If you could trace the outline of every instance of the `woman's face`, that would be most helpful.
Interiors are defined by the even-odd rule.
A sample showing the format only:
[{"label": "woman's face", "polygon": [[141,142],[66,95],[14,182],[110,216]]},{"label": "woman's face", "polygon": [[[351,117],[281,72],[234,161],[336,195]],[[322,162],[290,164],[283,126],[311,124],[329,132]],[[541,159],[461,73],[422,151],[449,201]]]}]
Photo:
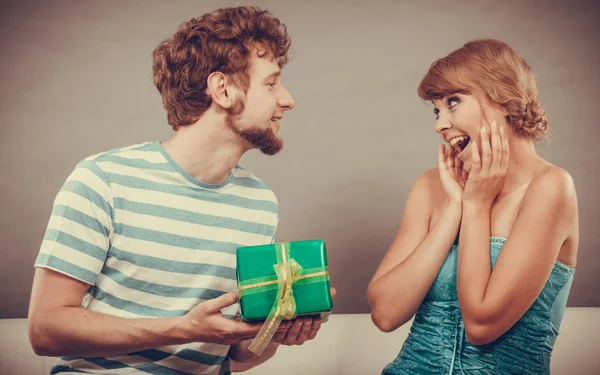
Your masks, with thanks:
[{"label": "woman's face", "polygon": [[[433,100],[436,122],[435,131],[441,135],[442,139],[457,151],[458,157],[463,163],[463,168],[466,172],[470,172],[472,165],[472,152],[471,148],[473,139],[480,147],[480,133],[482,125],[486,123],[485,117],[491,122],[493,118],[501,118],[497,116],[491,117],[493,108],[486,106],[483,108],[478,99],[474,95],[460,94],[457,93]],[[499,123],[499,126],[504,126],[504,124]],[[484,118],[484,110],[487,114]]]}]

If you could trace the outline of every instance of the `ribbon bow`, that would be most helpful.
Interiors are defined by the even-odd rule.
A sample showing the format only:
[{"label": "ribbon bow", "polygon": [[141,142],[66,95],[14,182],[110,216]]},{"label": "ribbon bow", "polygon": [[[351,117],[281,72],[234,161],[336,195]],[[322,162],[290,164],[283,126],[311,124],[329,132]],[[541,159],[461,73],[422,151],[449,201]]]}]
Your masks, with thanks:
[{"label": "ribbon bow", "polygon": [[[283,243],[278,245],[282,250],[276,252],[278,263],[273,266],[277,279],[268,281],[250,280],[250,284],[244,285],[239,288],[242,295],[254,292],[277,286],[277,294],[271,312],[258,333],[247,349],[259,356],[260,356],[273,337],[282,321],[295,318],[296,314],[296,306],[295,299],[293,295],[293,285],[300,280],[310,279],[314,282],[320,281],[324,277],[328,278],[329,273],[326,268],[310,269],[311,273],[303,274],[303,269],[298,262],[293,259],[289,258],[289,251]],[[254,291],[243,293],[250,289],[254,289]]]}]

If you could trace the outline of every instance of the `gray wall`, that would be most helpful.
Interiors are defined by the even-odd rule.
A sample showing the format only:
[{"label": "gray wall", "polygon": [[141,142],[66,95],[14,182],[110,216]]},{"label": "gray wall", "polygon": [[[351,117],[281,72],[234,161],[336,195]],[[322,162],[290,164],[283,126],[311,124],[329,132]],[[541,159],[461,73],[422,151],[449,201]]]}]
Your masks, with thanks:
[{"label": "gray wall", "polygon": [[[268,157],[252,151],[241,162],[273,187],[280,201],[281,219],[277,240],[285,241],[319,237],[327,240],[333,284],[337,287],[336,313],[367,313],[366,285],[395,235],[408,190],[419,173],[436,165],[437,138],[431,109],[416,96],[416,88],[431,62],[474,38],[491,37],[503,40],[520,52],[533,67],[551,125],[551,143],[539,145],[539,153],[571,172],[579,192],[581,237],[578,268],[569,302],[569,306],[600,306],[600,295],[593,286],[600,284],[600,200],[596,197],[600,189],[600,128],[597,121],[600,56],[598,6],[592,2],[570,1],[313,1],[258,1],[287,24],[293,39],[293,61],[284,71],[283,80],[296,99],[296,109],[287,113],[280,130],[287,144],[280,156]],[[0,124],[1,182],[0,239],[0,318],[26,317],[35,257],[38,251],[56,192],[77,162],[90,154],[147,140],[166,139],[171,135],[158,94],[152,84],[150,53],[160,40],[170,36],[181,22],[228,3],[220,1],[105,1],[3,2],[0,13]]]}]

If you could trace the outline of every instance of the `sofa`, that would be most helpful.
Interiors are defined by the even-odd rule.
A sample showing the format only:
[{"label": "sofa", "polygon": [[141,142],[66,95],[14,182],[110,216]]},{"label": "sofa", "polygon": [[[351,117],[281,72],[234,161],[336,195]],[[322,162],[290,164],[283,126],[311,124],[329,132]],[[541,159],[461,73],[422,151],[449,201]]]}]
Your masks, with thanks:
[{"label": "sofa", "polygon": [[[333,314],[315,339],[301,346],[280,348],[276,356],[264,364],[244,372],[249,375],[294,375],[298,374],[357,375],[380,374],[382,368],[397,355],[409,331],[410,322],[391,333],[382,333],[372,323],[368,314]],[[552,375],[600,375],[600,308],[567,308],[551,362]],[[36,356],[32,350],[28,340],[26,319],[0,319],[0,375],[37,375],[48,374],[54,362],[53,358]]]}]

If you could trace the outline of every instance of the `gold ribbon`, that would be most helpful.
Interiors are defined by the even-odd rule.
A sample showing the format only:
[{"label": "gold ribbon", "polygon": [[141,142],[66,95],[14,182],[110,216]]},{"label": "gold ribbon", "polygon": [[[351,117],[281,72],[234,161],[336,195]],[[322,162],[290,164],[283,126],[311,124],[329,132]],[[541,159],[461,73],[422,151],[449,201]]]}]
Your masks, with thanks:
[{"label": "gold ribbon", "polygon": [[240,292],[244,290],[277,284],[277,295],[271,311],[256,337],[255,337],[247,349],[259,356],[260,356],[272,339],[282,321],[292,319],[296,316],[296,305],[292,290],[293,284],[299,280],[329,275],[328,271],[315,272],[310,274],[302,275],[302,267],[293,259],[288,259],[285,244],[281,243],[281,259],[279,263],[274,266],[277,280],[261,282],[239,287]]},{"label": "gold ribbon", "polygon": [[[249,285],[245,285],[238,288],[240,292],[244,290],[256,288],[271,285],[278,284],[278,280],[271,280],[273,281],[269,281],[251,284]],[[319,272],[303,275],[298,276],[294,278],[294,281],[298,281],[304,279],[317,277],[322,276],[328,276],[330,272],[326,271],[322,271],[320,272]],[[295,262],[293,259],[290,261]]]}]

